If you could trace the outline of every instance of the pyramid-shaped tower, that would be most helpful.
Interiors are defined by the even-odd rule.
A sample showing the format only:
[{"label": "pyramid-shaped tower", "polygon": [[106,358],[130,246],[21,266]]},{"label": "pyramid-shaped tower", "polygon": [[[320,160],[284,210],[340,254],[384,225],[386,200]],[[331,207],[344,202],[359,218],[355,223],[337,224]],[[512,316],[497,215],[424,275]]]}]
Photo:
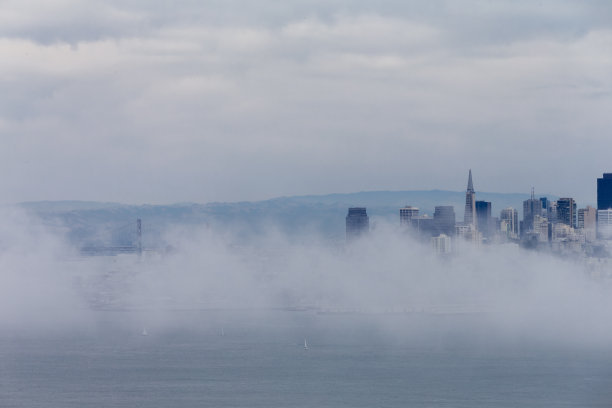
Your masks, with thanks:
[{"label": "pyramid-shaped tower", "polygon": [[464,217],[464,222],[467,226],[467,224],[472,224],[476,228],[476,215],[475,196],[475,192],[473,186],[471,168],[469,171],[469,175],[466,194],[465,208]]}]

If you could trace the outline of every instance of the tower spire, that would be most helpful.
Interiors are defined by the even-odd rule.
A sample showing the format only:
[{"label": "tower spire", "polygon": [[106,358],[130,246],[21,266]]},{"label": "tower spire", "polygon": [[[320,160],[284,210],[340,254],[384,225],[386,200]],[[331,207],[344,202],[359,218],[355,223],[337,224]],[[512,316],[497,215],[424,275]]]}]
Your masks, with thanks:
[{"label": "tower spire", "polygon": [[471,168],[469,172],[468,184],[466,194],[464,221],[465,224],[470,224],[476,227],[476,220],[475,197],[475,192],[473,186]]},{"label": "tower spire", "polygon": [[472,175],[471,168],[469,171],[469,175],[467,189],[468,192],[474,192],[473,184],[472,179]]}]

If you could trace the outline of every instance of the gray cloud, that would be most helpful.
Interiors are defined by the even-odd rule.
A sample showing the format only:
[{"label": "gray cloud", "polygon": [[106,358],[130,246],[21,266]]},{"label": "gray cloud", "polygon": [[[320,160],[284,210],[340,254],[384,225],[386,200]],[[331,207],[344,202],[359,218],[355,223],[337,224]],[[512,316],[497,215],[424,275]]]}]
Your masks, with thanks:
[{"label": "gray cloud", "polygon": [[257,199],[279,195],[382,189],[463,188],[466,168],[474,167],[478,189],[492,191],[526,191],[534,184],[538,190],[594,201],[594,178],[608,167],[610,125],[612,46],[611,8],[606,3],[538,2],[413,2],[266,2],[157,2],[62,2],[52,3],[4,2],[0,28],[0,134],[4,144],[0,183],[7,201],[72,198],[137,202],[165,202]]}]

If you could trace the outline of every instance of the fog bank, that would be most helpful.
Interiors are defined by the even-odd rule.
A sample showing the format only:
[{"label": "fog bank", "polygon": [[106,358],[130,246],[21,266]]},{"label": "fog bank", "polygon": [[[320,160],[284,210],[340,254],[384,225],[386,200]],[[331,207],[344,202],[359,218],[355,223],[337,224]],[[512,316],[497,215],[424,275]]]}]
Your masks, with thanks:
[{"label": "fog bank", "polygon": [[[569,261],[507,245],[472,247],[467,246],[450,258],[436,257],[428,245],[416,241],[393,226],[378,222],[369,236],[347,246],[344,242],[331,243],[316,234],[293,240],[272,227],[267,232],[248,241],[220,229],[198,228],[167,231],[164,239],[172,244],[171,249],[118,256],[82,257],[56,233],[50,233],[36,221],[13,209],[3,211],[5,221],[0,228],[0,326],[8,328],[30,327],[62,329],[94,327],[100,311],[132,312],[146,317],[147,324],[176,329],[179,320],[172,314],[179,311],[258,311],[259,318],[279,319],[279,314],[271,311],[286,310],[285,319],[308,314],[314,319],[324,319],[330,316],[361,316],[383,333],[396,340],[421,334],[428,331],[428,321],[445,321],[454,326],[467,322],[481,333],[513,339],[539,339],[586,344],[604,344],[612,339],[612,329],[607,323],[612,304],[609,281],[589,275],[582,261]],[[407,324],[412,319],[420,324]]]}]

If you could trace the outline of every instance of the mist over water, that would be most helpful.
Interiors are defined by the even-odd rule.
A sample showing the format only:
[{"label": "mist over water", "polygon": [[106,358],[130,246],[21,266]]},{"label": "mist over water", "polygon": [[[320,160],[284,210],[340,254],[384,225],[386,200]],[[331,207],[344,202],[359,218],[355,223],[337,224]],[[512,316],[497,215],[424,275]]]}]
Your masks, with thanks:
[{"label": "mist over water", "polygon": [[612,306],[609,282],[588,272],[583,264],[507,245],[466,248],[449,258],[436,257],[429,246],[412,239],[394,226],[379,222],[369,235],[348,245],[315,235],[288,236],[272,226],[264,234],[246,236],[220,227],[175,228],[165,232],[164,241],[171,245],[164,250],[114,256],[83,256],[65,240],[61,230],[49,230],[40,221],[13,209],[4,209],[0,237],[0,395],[3,406],[53,407],[82,406],[148,407],[253,406],[339,407],[402,406],[424,407],[607,406],[612,399],[612,351],[609,346],[612,336],[608,316]]},{"label": "mist over water", "polygon": [[612,300],[610,284],[604,279],[591,276],[582,262],[566,260],[508,245],[495,245],[476,248],[467,246],[450,258],[437,258],[428,246],[399,231],[394,225],[379,223],[367,237],[347,245],[316,236],[289,237],[272,227],[264,234],[246,238],[218,228],[177,228],[166,233],[165,239],[173,250],[132,255],[82,257],[57,232],[51,233],[36,220],[14,209],[5,209],[1,235],[0,325],[6,329],[35,331],[94,330],[102,314],[107,321],[114,311],[130,312],[126,324],[136,327],[146,325],[169,331],[181,329],[193,330],[206,326],[205,318],[195,321],[175,315],[181,311],[257,311],[259,321],[279,321],[278,309],[287,311],[282,318],[291,320],[305,314],[320,319],[343,316],[345,321],[366,322],[379,337],[398,342],[444,335],[439,328],[445,326],[464,341],[546,341],[554,344],[600,347],[612,340],[612,328],[608,321]]}]

